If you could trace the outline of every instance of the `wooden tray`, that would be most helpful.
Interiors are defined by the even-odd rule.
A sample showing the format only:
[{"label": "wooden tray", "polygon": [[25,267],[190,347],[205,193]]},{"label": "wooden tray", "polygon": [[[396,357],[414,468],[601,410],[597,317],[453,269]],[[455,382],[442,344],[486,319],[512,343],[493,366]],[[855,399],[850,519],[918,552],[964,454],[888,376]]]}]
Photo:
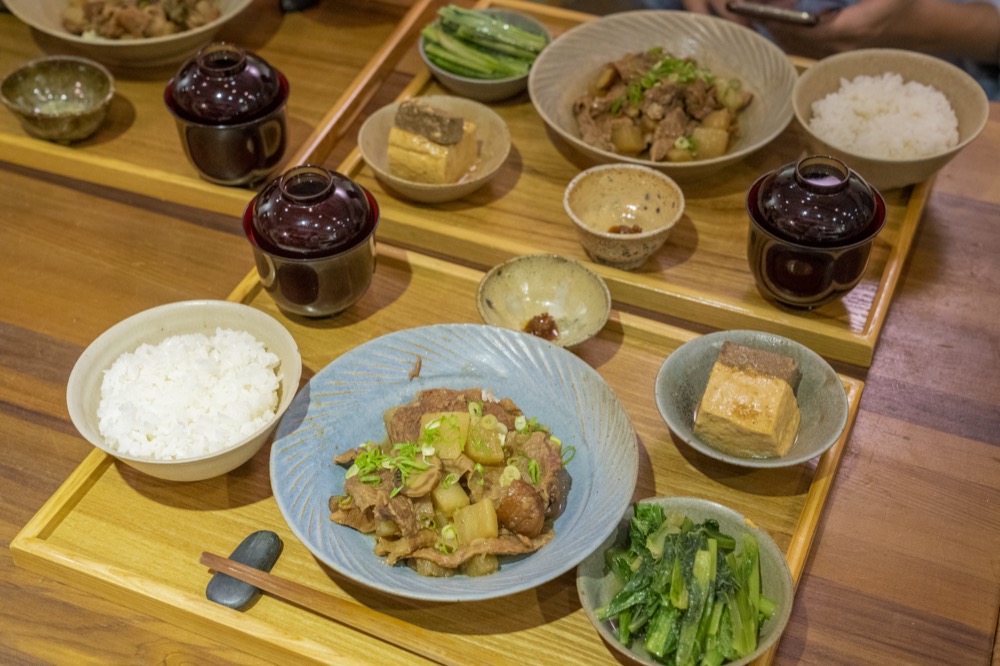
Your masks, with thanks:
[{"label": "wooden tray", "polygon": [[[418,0],[405,7],[401,0],[351,0],[323,3],[306,11],[282,14],[277,0],[255,0],[251,7],[221,31],[216,39],[234,42],[256,52],[287,76],[291,90],[288,105],[288,145],[284,165],[298,164],[319,146],[329,151],[368,101],[375,97],[416,36],[416,31],[433,18],[435,0]],[[117,91],[107,121],[95,136],[81,143],[63,146],[28,136],[12,113],[0,112],[0,159],[11,163],[221,213],[239,215],[253,193],[249,189],[218,186],[201,179],[185,157],[174,122],[163,101],[164,87],[181,63],[162,68],[114,70]],[[0,73],[6,73],[29,60],[60,51],[60,43],[51,37],[34,31],[10,14],[0,14]]]},{"label": "wooden tray", "polygon": [[[745,211],[745,192],[759,175],[806,155],[803,135],[794,120],[785,133],[755,155],[724,172],[693,185],[685,185],[686,213],[663,249],[638,271],[626,272],[592,264],[608,283],[614,299],[622,306],[641,309],[667,320],[683,320],[714,328],[750,328],[770,331],[797,339],[827,357],[865,367],[871,365],[874,349],[924,208],[931,183],[885,193],[889,219],[873,250],[869,266],[860,284],[842,300],[808,313],[773,305],[758,295],[746,258],[748,223]],[[409,203],[381,186],[356,150],[339,169],[372,190],[381,207],[380,239],[482,267],[492,266],[515,255],[551,252],[587,261],[562,204],[563,191],[571,178],[591,163],[546,128],[526,94],[492,106],[509,125],[513,140],[512,154],[490,185],[461,201],[440,205]],[[479,4],[506,7],[533,14],[557,34],[591,16],[509,0],[496,0]],[[447,93],[422,69],[400,97]]]},{"label": "wooden tray", "polygon": [[[286,546],[273,572],[325,593],[350,599],[436,632],[461,663],[520,664],[528,653],[535,664],[562,664],[567,653],[578,663],[615,663],[614,653],[601,640],[580,607],[572,572],[531,591],[481,603],[422,603],[392,598],[362,587],[321,566],[288,529],[270,492],[267,448],[235,472],[209,481],[181,484],[151,479],[95,450],[9,545],[17,564],[167,620],[233,646],[283,663],[415,663],[415,656],[266,595],[246,612],[236,612],[204,600],[204,590],[211,574],[198,563],[202,550],[227,555],[247,534],[262,528],[276,531]],[[674,440],[659,415],[653,397],[654,377],[666,355],[696,334],[617,310],[601,334],[580,346],[576,352],[606,379],[626,406],[640,439],[640,471],[634,499],[657,495],[689,495],[713,499],[741,511],[767,530],[785,550],[796,581],[802,572],[818,520],[848,437],[848,432],[821,459],[782,470],[748,470],[719,463]],[[299,344],[304,359],[304,382],[342,353],[367,340],[401,328],[446,322],[479,322],[474,297],[482,272],[381,243],[374,284],[361,302],[339,317],[315,321],[283,316],[250,273],[232,297],[274,315],[288,327]],[[864,384],[844,376],[850,407],[849,428],[854,421]],[[448,303],[447,309],[428,307],[428,303]]]}]

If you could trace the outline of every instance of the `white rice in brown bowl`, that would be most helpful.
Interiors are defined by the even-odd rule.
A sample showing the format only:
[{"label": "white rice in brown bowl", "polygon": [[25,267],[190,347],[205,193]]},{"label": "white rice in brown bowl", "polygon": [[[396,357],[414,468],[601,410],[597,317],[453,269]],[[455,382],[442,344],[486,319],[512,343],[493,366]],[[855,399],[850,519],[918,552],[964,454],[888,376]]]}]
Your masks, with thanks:
[{"label": "white rice in brown bowl", "polygon": [[290,332],[274,317],[249,305],[219,300],[194,300],[161,305],[123,319],[96,338],[79,357],[67,382],[67,406],[74,425],[91,444],[128,465],[154,477],[176,481],[195,481],[225,474],[252,458],[268,439],[297,391],[302,371],[301,355]]},{"label": "white rice in brown bowl", "polygon": [[797,123],[804,131],[810,153],[831,156],[842,161],[880,191],[926,182],[980,134],[985,126],[989,113],[989,102],[983,88],[969,74],[941,58],[902,49],[860,49],[826,57],[804,68],[793,87],[792,102]]}]

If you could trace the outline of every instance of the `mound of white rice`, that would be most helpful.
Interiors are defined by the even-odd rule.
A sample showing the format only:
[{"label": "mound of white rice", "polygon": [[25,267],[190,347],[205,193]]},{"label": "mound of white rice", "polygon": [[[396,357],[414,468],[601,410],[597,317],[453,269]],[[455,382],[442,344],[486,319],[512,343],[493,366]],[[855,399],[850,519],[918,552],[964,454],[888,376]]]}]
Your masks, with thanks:
[{"label": "mound of white rice", "polygon": [[280,359],[249,333],[218,328],[214,335],[192,334],[172,336],[157,345],[143,344],[133,352],[122,354],[104,374],[98,411],[99,430],[111,448],[131,456],[165,460],[190,458],[218,451],[235,443],[258,430],[273,418],[278,405],[279,375],[277,371]]},{"label": "mound of white rice", "polygon": [[900,74],[890,72],[879,76],[859,76],[851,80],[842,79],[839,90],[813,103],[810,129],[829,144],[860,155],[882,159],[911,159],[940,153],[956,145],[959,140],[958,123],[954,110],[944,95],[933,87],[914,81],[904,82]]}]

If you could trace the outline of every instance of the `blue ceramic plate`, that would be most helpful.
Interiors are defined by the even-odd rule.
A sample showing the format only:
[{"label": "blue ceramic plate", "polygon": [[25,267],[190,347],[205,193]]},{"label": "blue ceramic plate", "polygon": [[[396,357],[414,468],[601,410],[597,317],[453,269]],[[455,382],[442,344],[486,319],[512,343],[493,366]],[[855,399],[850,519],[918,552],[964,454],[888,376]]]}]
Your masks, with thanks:
[{"label": "blue ceramic plate", "polygon": [[[311,379],[293,401],[277,429],[271,452],[271,483],[278,506],[293,532],[319,560],[344,576],[390,594],[422,600],[464,601],[488,599],[531,589],[572,569],[603,542],[629,507],[637,477],[638,456],[636,435],[624,407],[599,374],[576,356],[548,342],[523,333],[488,326],[459,324],[430,326],[396,332],[368,342],[340,356]],[[403,565],[391,566],[373,553],[374,538],[330,521],[328,499],[342,492],[345,469],[333,463],[333,456],[371,440],[381,441],[386,434],[381,414],[390,407],[410,402],[419,390],[441,387],[455,389],[484,388],[498,398],[509,397],[530,417],[535,417],[577,453],[567,468],[573,479],[566,510],[554,523],[555,539],[535,553],[515,558],[502,558],[499,572],[483,577],[425,578]],[[419,359],[419,374],[411,378]]]},{"label": "blue ceramic plate", "polygon": [[[801,463],[821,455],[839,439],[847,425],[849,405],[845,388],[833,368],[820,356],[802,344],[776,334],[747,330],[728,330],[704,335],[684,344],[669,355],[659,371],[655,382],[655,399],[662,417],[674,434],[693,448],[708,456],[738,466],[764,468],[785,467]],[[694,435],[695,414],[706,388],[709,376],[723,343],[728,340],[737,343],[790,356],[798,362],[801,377],[796,396],[801,415],[801,423],[797,437],[791,448],[784,456],[767,458],[745,458],[724,453]]]}]

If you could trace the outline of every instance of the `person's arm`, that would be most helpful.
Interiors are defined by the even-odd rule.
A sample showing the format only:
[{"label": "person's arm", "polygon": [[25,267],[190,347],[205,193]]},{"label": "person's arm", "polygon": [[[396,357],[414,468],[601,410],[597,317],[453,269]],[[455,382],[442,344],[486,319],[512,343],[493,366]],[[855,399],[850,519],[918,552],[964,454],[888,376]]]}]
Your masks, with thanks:
[{"label": "person's arm", "polygon": [[[952,2],[948,0],[863,0],[838,11],[823,13],[817,26],[806,28],[774,22],[761,22],[782,47],[793,54],[816,57],[859,48],[876,47],[904,48],[940,56],[963,57],[982,62],[997,63],[1000,59],[1000,9],[992,2]],[[685,0],[685,7],[691,11],[716,14],[732,18],[724,9],[725,0]],[[787,6],[787,2],[771,0],[770,4]]]}]

